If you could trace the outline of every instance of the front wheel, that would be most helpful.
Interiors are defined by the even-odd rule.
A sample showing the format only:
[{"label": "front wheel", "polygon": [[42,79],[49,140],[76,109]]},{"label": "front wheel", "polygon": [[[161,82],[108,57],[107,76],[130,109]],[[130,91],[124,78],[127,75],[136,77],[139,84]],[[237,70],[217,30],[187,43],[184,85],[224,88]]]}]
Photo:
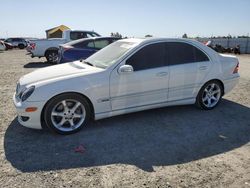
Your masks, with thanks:
[{"label": "front wheel", "polygon": [[86,124],[90,117],[90,108],[89,104],[85,98],[80,95],[76,94],[63,94],[56,97],[49,101],[45,108],[44,118],[45,120],[46,125],[53,131],[57,133],[65,135],[67,134],[71,134],[77,132]]},{"label": "front wheel", "polygon": [[210,110],[217,106],[221,100],[222,95],[223,93],[223,89],[220,82],[219,82],[215,80],[207,83],[202,87],[198,94],[197,99],[196,97],[196,102],[197,106],[201,108],[206,110]]},{"label": "front wheel", "polygon": [[23,44],[18,44],[18,48],[20,49],[24,49],[25,47],[25,45]]}]

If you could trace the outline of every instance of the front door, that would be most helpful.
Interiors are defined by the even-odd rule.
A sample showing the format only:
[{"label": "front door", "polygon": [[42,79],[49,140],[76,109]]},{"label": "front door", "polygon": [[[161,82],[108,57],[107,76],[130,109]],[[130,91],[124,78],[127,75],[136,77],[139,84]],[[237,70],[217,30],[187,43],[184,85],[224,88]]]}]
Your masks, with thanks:
[{"label": "front door", "polygon": [[[141,106],[166,102],[167,98],[168,90],[168,86],[169,72],[167,64],[166,66],[165,43],[158,43],[156,44],[152,44],[145,46],[136,52],[126,60],[120,64],[117,68],[112,71],[110,78],[110,91],[112,110],[119,110]],[[121,74],[118,70],[122,65],[131,65],[134,71],[130,73],[125,73]]]}]

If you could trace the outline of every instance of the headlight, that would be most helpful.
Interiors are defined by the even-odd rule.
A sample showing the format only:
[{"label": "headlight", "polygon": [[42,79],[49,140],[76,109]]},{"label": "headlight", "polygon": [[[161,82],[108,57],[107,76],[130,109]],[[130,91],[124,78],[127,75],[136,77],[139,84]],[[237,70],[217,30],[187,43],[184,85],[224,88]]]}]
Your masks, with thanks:
[{"label": "headlight", "polygon": [[20,83],[18,81],[16,88],[16,95],[20,94],[19,93],[20,87]]},{"label": "headlight", "polygon": [[24,101],[31,96],[31,95],[34,91],[35,90],[35,86],[32,86],[28,88],[23,91],[20,98],[21,98],[22,101]]}]

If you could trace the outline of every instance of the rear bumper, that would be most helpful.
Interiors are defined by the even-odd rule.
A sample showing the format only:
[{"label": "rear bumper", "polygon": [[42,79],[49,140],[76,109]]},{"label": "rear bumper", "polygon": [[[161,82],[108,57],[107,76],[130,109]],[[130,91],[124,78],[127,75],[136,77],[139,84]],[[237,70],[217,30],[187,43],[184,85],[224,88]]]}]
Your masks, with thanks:
[{"label": "rear bumper", "polygon": [[240,76],[239,75],[238,73],[235,77],[228,79],[224,80],[224,93],[226,94],[228,93],[238,84]]}]

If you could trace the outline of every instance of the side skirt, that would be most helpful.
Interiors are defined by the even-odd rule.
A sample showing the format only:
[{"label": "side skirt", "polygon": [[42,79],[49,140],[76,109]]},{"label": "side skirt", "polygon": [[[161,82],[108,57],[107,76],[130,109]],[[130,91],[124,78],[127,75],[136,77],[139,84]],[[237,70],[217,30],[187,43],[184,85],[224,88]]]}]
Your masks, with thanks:
[{"label": "side skirt", "polygon": [[136,112],[146,110],[158,108],[163,107],[172,106],[181,105],[185,105],[194,104],[196,100],[195,98],[190,98],[186,99],[180,100],[166,102],[153,104],[149,105],[139,106],[137,107],[127,108],[119,110],[110,111],[106,112],[98,113],[95,114],[95,120],[97,120],[114,116]]}]

